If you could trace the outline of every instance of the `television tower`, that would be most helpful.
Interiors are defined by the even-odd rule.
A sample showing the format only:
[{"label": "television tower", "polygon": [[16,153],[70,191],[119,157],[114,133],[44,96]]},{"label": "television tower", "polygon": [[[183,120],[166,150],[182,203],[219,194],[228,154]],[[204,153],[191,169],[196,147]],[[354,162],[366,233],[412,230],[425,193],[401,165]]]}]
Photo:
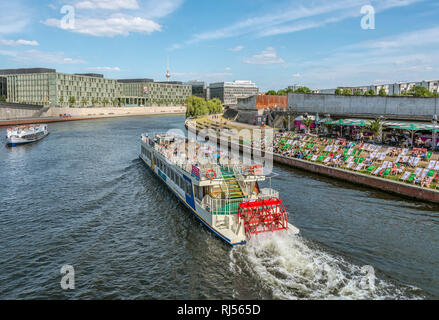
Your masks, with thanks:
[{"label": "television tower", "polygon": [[167,57],[167,66],[166,77],[168,82],[170,81],[171,75],[169,68],[169,57]]}]

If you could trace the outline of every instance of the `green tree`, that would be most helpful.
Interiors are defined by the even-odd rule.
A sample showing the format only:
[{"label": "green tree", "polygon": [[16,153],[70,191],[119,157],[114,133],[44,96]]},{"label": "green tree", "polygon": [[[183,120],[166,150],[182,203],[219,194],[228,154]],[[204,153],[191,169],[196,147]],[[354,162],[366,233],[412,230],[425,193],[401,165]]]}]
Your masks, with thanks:
[{"label": "green tree", "polygon": [[61,98],[60,96],[59,101],[61,104],[64,102],[64,98],[62,97]]},{"label": "green tree", "polygon": [[119,104],[119,100],[118,99],[114,99],[112,102],[114,106],[118,106]]},{"label": "green tree", "polygon": [[193,96],[191,96],[186,99],[187,110],[186,111],[186,117],[197,117],[205,115],[209,113],[208,105],[205,99],[199,97]]},{"label": "green tree", "polygon": [[302,124],[306,126],[307,132],[308,133],[309,133],[311,124],[314,122],[310,117],[304,117],[303,121],[302,119]]},{"label": "green tree", "polygon": [[336,89],[334,94],[337,95],[342,95],[343,92],[342,89],[338,88]]},{"label": "green tree", "polygon": [[364,93],[360,90],[355,90],[354,95],[357,96],[362,96],[363,94]]},{"label": "green tree", "polygon": [[94,98],[91,99],[93,105],[95,106],[99,101],[98,99],[94,97]]},{"label": "green tree", "polygon": [[308,87],[302,86],[304,87],[300,87],[293,92],[297,93],[311,93],[311,91]]},{"label": "green tree", "polygon": [[76,98],[72,96],[69,98],[69,102],[70,106],[73,106],[76,102]]},{"label": "green tree", "polygon": [[104,106],[104,107],[109,103],[109,99],[105,98],[102,100],[102,102]]},{"label": "green tree", "polygon": [[375,95],[375,93],[374,89],[370,88],[372,89],[370,89],[367,91],[366,91],[365,95],[369,96],[370,95]]},{"label": "green tree", "polygon": [[347,88],[343,90],[342,93],[344,95],[352,95],[352,90]]},{"label": "green tree", "polygon": [[383,88],[382,87],[379,91],[379,96],[387,96],[387,93],[385,89]]},{"label": "green tree", "polygon": [[366,124],[366,129],[371,131],[378,142],[381,143],[382,141],[382,129],[383,121],[384,119],[377,118],[376,120],[370,121]]},{"label": "green tree", "polygon": [[6,100],[7,100],[5,95],[3,95],[0,97],[0,101],[2,102],[6,102]]},{"label": "green tree", "polygon": [[87,103],[87,99],[86,98],[82,98],[81,103],[84,108]]},{"label": "green tree", "polygon": [[274,90],[270,90],[265,94],[268,95],[277,95],[277,92]]},{"label": "green tree", "polygon": [[217,98],[213,98],[215,99],[212,99],[207,102],[207,106],[210,114],[217,114],[222,113],[223,109],[223,107],[221,101]]},{"label": "green tree", "polygon": [[416,97],[432,97],[433,95],[433,93],[429,91],[426,87],[420,86],[416,86],[411,89],[410,89],[408,93],[413,96]]}]

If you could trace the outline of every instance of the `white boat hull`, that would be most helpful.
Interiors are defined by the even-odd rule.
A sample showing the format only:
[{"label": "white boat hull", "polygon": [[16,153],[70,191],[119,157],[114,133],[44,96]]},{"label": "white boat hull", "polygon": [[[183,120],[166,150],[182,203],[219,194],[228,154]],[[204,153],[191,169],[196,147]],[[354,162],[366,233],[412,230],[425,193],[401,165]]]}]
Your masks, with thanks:
[{"label": "white boat hull", "polygon": [[43,131],[45,132],[40,132],[38,133],[33,137],[26,138],[18,137],[13,136],[6,139],[6,141],[7,145],[12,147],[20,145],[32,143],[40,140],[46,137],[49,133],[48,131]]}]

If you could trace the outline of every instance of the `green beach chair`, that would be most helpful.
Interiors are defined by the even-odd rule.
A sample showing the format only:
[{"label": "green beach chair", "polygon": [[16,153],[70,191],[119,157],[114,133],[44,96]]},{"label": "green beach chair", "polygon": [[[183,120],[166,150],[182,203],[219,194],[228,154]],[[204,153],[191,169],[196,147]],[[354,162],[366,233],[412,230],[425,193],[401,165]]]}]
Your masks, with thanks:
[{"label": "green beach chair", "polygon": [[370,166],[369,169],[368,167],[366,171],[370,173],[374,172],[372,171],[377,167],[375,166]]}]

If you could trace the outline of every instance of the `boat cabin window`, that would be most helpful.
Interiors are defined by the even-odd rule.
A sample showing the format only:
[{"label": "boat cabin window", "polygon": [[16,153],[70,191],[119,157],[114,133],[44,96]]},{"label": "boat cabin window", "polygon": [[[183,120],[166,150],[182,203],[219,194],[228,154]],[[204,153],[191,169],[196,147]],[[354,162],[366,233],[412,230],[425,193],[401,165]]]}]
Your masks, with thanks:
[{"label": "boat cabin window", "polygon": [[149,159],[151,159],[151,152],[144,147],[142,145],[141,150],[142,154],[148,158]]}]

